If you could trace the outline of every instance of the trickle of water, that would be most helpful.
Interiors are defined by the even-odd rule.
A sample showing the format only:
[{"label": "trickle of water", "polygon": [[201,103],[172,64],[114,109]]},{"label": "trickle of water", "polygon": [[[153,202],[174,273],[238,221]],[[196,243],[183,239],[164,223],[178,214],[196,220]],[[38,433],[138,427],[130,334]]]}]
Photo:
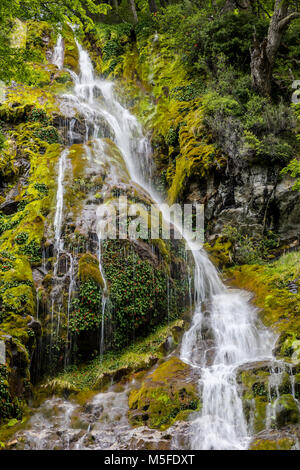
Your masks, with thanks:
[{"label": "trickle of water", "polygon": [[[64,181],[65,173],[67,165],[67,157],[69,153],[69,149],[65,149],[62,153],[59,160],[59,164],[57,184],[56,209],[54,220],[55,242],[55,249],[58,254],[63,248],[63,241],[61,238],[61,233],[63,217],[64,197]],[[57,273],[57,262],[56,265],[56,269],[55,276]]]},{"label": "trickle of water", "polygon": [[99,268],[102,279],[104,284],[103,288],[102,303],[102,314],[101,327],[100,348],[100,361],[102,361],[104,351],[105,341],[105,336],[104,332],[105,324],[105,313],[107,301],[107,284],[102,264],[102,256],[101,243],[102,243],[101,239],[101,235],[99,232],[98,237],[99,239],[98,252]]},{"label": "trickle of water", "polygon": [[64,42],[62,37],[59,33],[58,37],[54,50],[52,59],[52,63],[57,66],[60,70],[63,68],[64,60]]}]

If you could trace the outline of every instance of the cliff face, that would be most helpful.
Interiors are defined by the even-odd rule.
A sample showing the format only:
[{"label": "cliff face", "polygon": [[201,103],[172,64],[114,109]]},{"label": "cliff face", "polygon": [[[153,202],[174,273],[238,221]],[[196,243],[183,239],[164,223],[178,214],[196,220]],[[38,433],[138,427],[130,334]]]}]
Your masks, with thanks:
[{"label": "cliff face", "polygon": [[208,241],[218,238],[222,233],[222,229],[227,225],[238,228],[243,233],[255,237],[262,237],[267,231],[272,231],[278,235],[282,243],[298,246],[299,242],[300,201],[298,192],[293,191],[294,179],[289,177],[280,177],[280,167],[265,167],[256,163],[239,165],[235,158],[228,157],[227,166],[222,173],[212,175],[205,180],[191,181],[185,189],[187,201],[195,199],[204,203],[206,208],[205,214],[208,227],[207,236]]},{"label": "cliff face", "polygon": [[[99,205],[108,204],[120,216],[118,201],[120,196],[126,198],[130,210],[137,203],[142,204],[145,212],[141,217],[148,221],[148,210],[153,202],[146,191],[131,179],[124,157],[128,143],[136,157],[146,157],[146,141],[137,122],[121,106],[117,113],[112,108],[120,106],[105,97],[105,84],[95,82],[92,88],[84,80],[86,70],[80,61],[87,60],[87,56],[75,41],[71,30],[66,31],[61,50],[63,63],[60,67],[53,63],[55,39],[52,29],[31,24],[31,35],[26,39],[39,45],[40,62],[32,65],[40,77],[34,85],[14,84],[7,89],[0,107],[2,130],[5,140],[1,154],[0,277],[1,306],[0,321],[0,338],[6,345],[6,364],[1,366],[1,392],[5,402],[1,401],[1,418],[18,417],[22,414],[22,401],[30,396],[32,382],[37,382],[45,375],[53,374],[69,364],[87,360],[100,353],[126,347],[136,338],[143,337],[157,327],[177,319],[190,305],[187,262],[183,243],[175,240],[107,240],[100,243],[97,213]],[[128,129],[127,135],[117,135],[123,125]],[[94,93],[91,106],[87,98],[88,92]],[[118,147],[125,137],[125,150]],[[105,110],[102,114],[97,111],[97,106]]]}]

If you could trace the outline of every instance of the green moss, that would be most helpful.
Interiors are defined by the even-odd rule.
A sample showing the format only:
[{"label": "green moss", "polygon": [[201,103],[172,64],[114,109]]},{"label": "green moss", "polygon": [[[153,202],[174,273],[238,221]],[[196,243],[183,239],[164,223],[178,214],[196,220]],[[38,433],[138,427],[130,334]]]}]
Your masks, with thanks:
[{"label": "green moss", "polygon": [[74,39],[73,31],[69,28],[65,28],[64,33],[63,31],[64,41],[64,47],[65,51],[64,60],[64,67],[68,68],[76,72],[80,71],[79,70],[79,60],[78,49]]},{"label": "green moss", "polygon": [[[179,418],[187,417],[188,412],[193,412],[199,408],[199,400],[197,390],[197,386],[187,380],[191,373],[190,367],[175,357],[159,366],[152,374],[145,379],[140,389],[131,391],[129,398],[129,419],[132,425],[137,425],[146,424],[152,428],[166,429],[170,425]],[[184,416],[181,411],[185,411]]]},{"label": "green moss", "polygon": [[212,262],[220,268],[223,268],[231,265],[232,261],[231,251],[232,243],[222,237],[218,237],[216,241],[215,241],[213,245],[206,243],[205,248],[209,255]]},{"label": "green moss", "polygon": [[89,253],[86,253],[80,257],[79,264],[78,272],[79,276],[81,282],[85,282],[89,280],[93,280],[99,286],[103,289],[105,284],[100,271],[99,266],[99,261],[96,257]]},{"label": "green moss", "polygon": [[298,422],[299,418],[299,411],[297,403],[291,394],[285,394],[280,396],[280,397],[276,403],[276,421],[279,428],[290,424],[294,424]]},{"label": "green moss", "polygon": [[18,19],[14,19],[14,25],[12,29],[10,37],[11,47],[14,48],[19,48],[23,49],[26,47],[27,31],[27,24]]},{"label": "green moss", "polygon": [[145,338],[131,343],[129,347],[125,348],[120,351],[105,352],[101,362],[99,356],[88,364],[83,364],[79,367],[75,365],[71,366],[57,377],[63,383],[67,383],[76,388],[78,392],[83,391],[87,392],[93,389],[100,390],[109,383],[119,380],[123,376],[129,376],[133,373],[151,367],[159,358],[163,357],[164,353],[163,346],[169,336],[173,338],[174,344],[178,344],[179,332],[183,333],[183,320],[178,320],[167,326],[159,327],[151,334]]},{"label": "green moss", "polygon": [[266,451],[268,450],[272,451],[277,450],[290,450],[294,447],[295,443],[294,439],[288,438],[284,438],[275,440],[267,439],[258,439],[254,441],[251,445],[250,450]]}]

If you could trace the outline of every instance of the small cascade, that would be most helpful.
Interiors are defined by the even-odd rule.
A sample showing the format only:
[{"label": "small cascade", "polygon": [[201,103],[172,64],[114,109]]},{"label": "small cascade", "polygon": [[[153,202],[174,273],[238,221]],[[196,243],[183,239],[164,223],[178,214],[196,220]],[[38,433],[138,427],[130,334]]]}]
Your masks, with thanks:
[{"label": "small cascade", "polygon": [[64,250],[63,249],[63,240],[61,237],[61,233],[63,218],[64,196],[64,183],[65,173],[67,165],[67,157],[69,153],[69,149],[65,149],[62,153],[60,157],[59,163],[57,183],[56,204],[56,210],[54,220],[55,244],[55,251],[57,255],[57,261],[55,265],[54,272],[55,276],[57,274],[58,262],[60,251]]},{"label": "small cascade", "polygon": [[78,405],[59,398],[52,398],[43,403],[36,414],[30,419],[30,429],[20,433],[24,450],[82,450],[89,449],[93,450],[110,449],[116,449],[116,442],[128,449],[128,441],[130,434],[130,427],[127,416],[128,408],[128,393],[133,384],[129,384],[123,391],[116,391],[112,386],[107,392],[97,394],[82,410]]},{"label": "small cascade", "polygon": [[98,239],[99,247],[98,252],[99,268],[101,276],[102,279],[104,284],[103,287],[103,293],[101,303],[101,310],[102,308],[101,317],[101,325],[100,346],[100,361],[102,361],[104,352],[105,344],[105,316],[108,292],[107,291],[107,285],[102,264],[102,254],[101,245],[102,241],[101,237],[101,233],[98,234]]},{"label": "small cascade", "polygon": [[63,38],[61,34],[59,34],[57,40],[53,53],[52,62],[55,65],[61,70],[63,68],[64,60],[64,43]]}]

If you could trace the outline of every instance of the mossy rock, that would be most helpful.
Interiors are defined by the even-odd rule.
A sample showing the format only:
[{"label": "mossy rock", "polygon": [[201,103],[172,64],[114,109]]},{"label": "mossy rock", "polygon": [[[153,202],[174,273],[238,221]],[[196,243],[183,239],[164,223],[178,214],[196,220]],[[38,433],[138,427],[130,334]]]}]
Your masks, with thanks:
[{"label": "mossy rock", "polygon": [[221,268],[228,266],[232,263],[232,259],[231,254],[232,243],[221,237],[220,237],[214,242],[213,246],[208,243],[205,244],[205,248],[208,253],[211,260],[216,265]]},{"label": "mossy rock", "polygon": [[295,444],[295,440],[294,440],[290,438],[284,438],[275,440],[267,439],[258,439],[253,442],[250,447],[250,450],[257,450],[262,451],[269,450],[273,451],[274,450],[291,450],[292,448]]},{"label": "mossy rock", "polygon": [[77,46],[75,42],[73,33],[71,29],[72,28],[67,28],[67,29],[64,33],[64,47],[65,51],[64,60],[64,67],[68,68],[76,72],[77,74],[79,71],[79,55]]},{"label": "mossy rock", "polygon": [[184,363],[176,357],[172,357],[169,361],[163,363],[149,376],[144,381],[140,389],[134,390],[130,393],[129,400],[129,420],[132,425],[137,426],[145,424],[151,428],[166,429],[177,420],[187,418],[188,414],[200,408],[200,402],[197,387],[196,379],[190,366]]},{"label": "mossy rock", "polygon": [[89,253],[84,253],[86,254],[82,255],[79,261],[79,277],[81,282],[85,282],[89,280],[95,281],[97,285],[104,289],[105,283],[101,274],[99,267],[99,260],[93,255]]},{"label": "mossy rock", "polygon": [[281,395],[276,404],[276,422],[278,427],[280,428],[289,424],[296,424],[299,420],[299,411],[297,403],[293,397],[293,396],[289,394]]}]

